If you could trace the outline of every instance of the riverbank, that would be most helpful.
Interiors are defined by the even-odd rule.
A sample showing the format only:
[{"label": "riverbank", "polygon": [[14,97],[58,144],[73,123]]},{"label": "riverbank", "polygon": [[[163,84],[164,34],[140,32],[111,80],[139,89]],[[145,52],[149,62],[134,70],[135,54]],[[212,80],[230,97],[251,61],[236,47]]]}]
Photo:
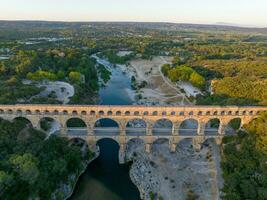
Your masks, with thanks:
[{"label": "riverbank", "polygon": [[142,83],[147,83],[142,87],[137,89],[136,93],[139,98],[138,101],[139,104],[162,105],[167,105],[165,104],[174,105],[187,105],[191,104],[191,103],[182,90],[174,84],[165,78],[161,71],[161,67],[165,64],[171,63],[172,57],[155,56],[151,60],[147,60],[139,58],[130,61],[127,69],[131,69],[129,71],[134,74],[136,81],[136,85],[142,85]]},{"label": "riverbank", "polygon": [[75,189],[77,183],[79,179],[85,172],[89,164],[92,162],[99,156],[100,152],[98,146],[95,146],[94,149],[89,149],[94,152],[94,157],[89,160],[84,161],[83,166],[81,171],[76,174],[71,174],[68,179],[67,183],[63,183],[63,181],[60,185],[51,196],[51,200],[65,200],[69,199],[72,195]]},{"label": "riverbank", "polygon": [[[152,105],[190,105],[191,103],[184,92],[176,85],[165,78],[161,71],[162,64],[163,65],[171,62],[172,57],[164,57],[158,56],[154,57],[150,60],[140,59],[142,58],[136,58],[130,61],[124,65],[118,64],[114,65],[110,63],[107,59],[100,58],[95,54],[91,57],[95,58],[98,63],[104,66],[107,70],[111,72],[112,74],[109,81],[106,86],[100,89],[100,95],[105,96],[109,95],[107,87],[113,87],[112,91],[114,92],[115,85],[117,90],[125,97],[130,99],[133,104]],[[102,99],[101,104],[106,103]]]},{"label": "riverbank", "polygon": [[127,147],[126,160],[133,161],[130,171],[130,176],[135,185],[138,187],[142,199],[147,200],[151,200],[151,197],[155,197],[156,199],[161,198],[165,200],[185,200],[190,194],[201,200],[215,200],[220,199],[220,194],[219,189],[223,186],[220,166],[220,152],[216,143],[212,141],[208,141],[205,143],[200,151],[195,151],[192,146],[192,141],[188,140],[181,141],[177,147],[176,151],[174,153],[170,153],[167,140],[160,140],[153,145],[151,154],[145,153],[144,144],[139,140],[134,140]]},{"label": "riverbank", "polygon": [[119,155],[119,147],[118,143],[111,139],[101,139],[97,144],[100,149],[100,156],[91,163],[88,166],[85,173],[81,176],[76,186],[75,191],[69,200],[85,200],[89,199],[96,200],[135,200],[139,200],[139,192],[136,186],[132,182],[129,175],[129,165],[125,164],[119,164],[118,153]]}]

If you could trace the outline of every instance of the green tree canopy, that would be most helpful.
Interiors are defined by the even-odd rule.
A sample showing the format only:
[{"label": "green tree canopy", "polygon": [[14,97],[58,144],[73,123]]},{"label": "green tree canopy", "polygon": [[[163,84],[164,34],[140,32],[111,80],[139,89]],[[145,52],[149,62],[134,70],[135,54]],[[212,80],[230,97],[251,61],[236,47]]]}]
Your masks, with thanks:
[{"label": "green tree canopy", "polygon": [[81,73],[72,71],[72,72],[69,73],[69,78],[72,83],[80,83],[82,78],[82,77]]}]

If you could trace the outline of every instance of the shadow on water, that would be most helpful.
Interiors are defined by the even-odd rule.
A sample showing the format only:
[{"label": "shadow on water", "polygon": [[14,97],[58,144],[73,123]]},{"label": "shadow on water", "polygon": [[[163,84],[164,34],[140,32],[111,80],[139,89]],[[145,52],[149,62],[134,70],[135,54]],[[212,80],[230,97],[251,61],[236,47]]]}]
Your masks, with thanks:
[{"label": "shadow on water", "polygon": [[94,161],[89,165],[86,171],[80,178],[76,186],[74,193],[70,199],[73,200],[139,200],[139,192],[135,185],[131,181],[129,175],[129,165],[120,165],[118,158],[119,146],[117,142],[111,139],[103,139],[97,142],[100,148],[100,156]]}]

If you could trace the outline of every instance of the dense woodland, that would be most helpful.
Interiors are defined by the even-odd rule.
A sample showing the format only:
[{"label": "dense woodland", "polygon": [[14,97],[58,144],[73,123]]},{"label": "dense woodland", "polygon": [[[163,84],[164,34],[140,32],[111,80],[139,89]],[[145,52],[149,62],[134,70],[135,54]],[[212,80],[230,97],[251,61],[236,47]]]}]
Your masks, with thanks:
[{"label": "dense woodland", "polygon": [[[30,127],[28,122],[22,119],[18,119],[13,122],[2,120],[0,122],[0,127],[1,131],[0,138],[0,195],[1,199],[7,199],[14,200],[21,199],[21,200],[30,198],[34,199],[38,198],[43,199],[51,199],[51,194],[58,188],[60,183],[66,183],[70,174],[74,174],[78,175],[83,168],[83,161],[90,159],[94,155],[90,152],[82,153],[79,146],[71,145],[66,139],[56,136],[52,136],[45,140],[46,134]],[[59,196],[58,199],[63,198]]]},{"label": "dense woodland", "polygon": [[245,131],[239,131],[237,135],[224,138],[222,165],[224,181],[223,195],[223,199],[228,200],[239,200],[248,199],[267,200],[267,131],[267,113],[263,113],[262,116],[256,119],[249,124],[245,126]]},{"label": "dense woodland", "polygon": [[[72,83],[76,89],[76,96],[73,97],[73,102],[82,101],[85,95],[90,95],[98,90],[98,73],[95,64],[96,66],[95,60],[89,57],[89,52],[74,48],[67,48],[63,50],[53,49],[49,49],[45,51],[41,50],[34,51],[32,50],[19,50],[16,55],[12,55],[9,60],[0,62],[0,70],[1,72],[0,77],[3,84],[1,87],[2,91],[0,99],[0,103],[14,103],[21,99],[27,100],[32,95],[40,92],[38,88],[34,87],[34,85],[28,86],[20,83],[26,79],[34,82],[49,81],[66,81]],[[104,72],[100,71],[98,72],[103,73]],[[24,92],[20,92],[22,89]],[[10,92],[3,92],[8,91]]]}]

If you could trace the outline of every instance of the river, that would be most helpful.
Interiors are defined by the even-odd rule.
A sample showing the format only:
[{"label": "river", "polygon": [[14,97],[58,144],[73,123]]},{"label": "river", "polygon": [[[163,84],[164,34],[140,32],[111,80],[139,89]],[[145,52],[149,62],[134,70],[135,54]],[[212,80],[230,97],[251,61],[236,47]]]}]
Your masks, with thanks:
[{"label": "river", "polygon": [[[70,199],[71,200],[139,200],[139,192],[136,186],[131,181],[129,174],[129,166],[125,164],[120,166],[118,158],[119,145],[115,141],[108,139],[103,139],[98,142],[100,149],[100,156],[90,164],[85,172],[80,178]],[[99,63],[104,65],[113,72],[111,78],[105,87],[99,91],[102,106],[106,104],[110,105],[122,105],[133,104],[134,100],[131,95],[133,92],[131,88],[131,82],[130,77],[123,73],[119,67],[114,67],[106,61],[99,58],[94,55]]]},{"label": "river", "polygon": [[95,55],[91,56],[96,59],[98,63],[104,65],[108,70],[112,72],[112,74],[106,86],[101,88],[99,92],[100,98],[100,104],[105,105],[129,105],[134,103],[134,91],[132,90],[131,83],[131,79],[127,74],[123,73],[123,72],[120,67],[115,67],[107,61],[98,57]]}]

